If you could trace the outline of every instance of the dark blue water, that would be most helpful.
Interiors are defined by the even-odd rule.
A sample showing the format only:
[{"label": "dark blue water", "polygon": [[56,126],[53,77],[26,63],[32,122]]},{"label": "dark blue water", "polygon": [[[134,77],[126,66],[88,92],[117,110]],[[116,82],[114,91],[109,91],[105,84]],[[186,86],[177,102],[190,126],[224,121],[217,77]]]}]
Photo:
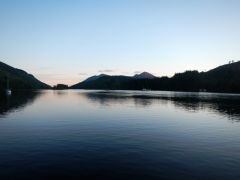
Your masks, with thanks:
[{"label": "dark blue water", "polygon": [[240,96],[231,94],[186,93],[166,92],[114,91],[41,91],[39,92],[13,92],[12,96],[0,95],[0,179],[94,179],[230,179],[240,179]]}]

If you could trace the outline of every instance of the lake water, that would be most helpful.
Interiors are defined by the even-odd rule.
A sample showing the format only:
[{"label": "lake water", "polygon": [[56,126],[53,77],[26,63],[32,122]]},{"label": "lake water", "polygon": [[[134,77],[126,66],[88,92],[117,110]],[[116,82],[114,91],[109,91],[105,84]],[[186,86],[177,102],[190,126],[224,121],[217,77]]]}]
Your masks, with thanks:
[{"label": "lake water", "polygon": [[0,95],[0,179],[54,179],[59,178],[74,179],[147,179],[240,179],[240,96],[232,94],[163,92],[133,91],[98,91],[70,90],[67,91],[13,92],[12,96]]}]

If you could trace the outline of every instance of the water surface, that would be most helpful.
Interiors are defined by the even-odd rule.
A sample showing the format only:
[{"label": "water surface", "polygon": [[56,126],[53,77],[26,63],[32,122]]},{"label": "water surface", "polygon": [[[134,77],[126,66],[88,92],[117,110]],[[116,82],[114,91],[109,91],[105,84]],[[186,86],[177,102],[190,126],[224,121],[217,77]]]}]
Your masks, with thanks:
[{"label": "water surface", "polygon": [[63,91],[13,92],[12,96],[0,95],[0,179],[51,179],[55,178],[76,179],[211,179],[240,179],[240,96],[235,94],[197,93],[130,91],[98,91],[70,90]]}]

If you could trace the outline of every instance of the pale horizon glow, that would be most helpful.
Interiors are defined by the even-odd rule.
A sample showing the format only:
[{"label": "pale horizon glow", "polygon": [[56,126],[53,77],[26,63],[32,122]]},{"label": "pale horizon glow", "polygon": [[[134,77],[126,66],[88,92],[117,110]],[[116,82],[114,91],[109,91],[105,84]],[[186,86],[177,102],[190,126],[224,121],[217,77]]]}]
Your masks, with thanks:
[{"label": "pale horizon glow", "polygon": [[239,46],[240,38],[240,26],[239,22],[240,16],[240,0],[203,0],[199,1],[185,0],[118,0],[114,1],[106,0],[87,0],[83,1],[71,0],[34,1],[28,0],[0,0],[0,61],[17,68],[22,69],[32,74],[40,80],[51,85],[62,83],[70,85],[77,83],[95,74],[126,75],[131,76],[138,72],[146,71],[158,76],[171,76],[175,73],[190,70],[206,71],[217,66],[228,63],[229,60],[240,60]]}]

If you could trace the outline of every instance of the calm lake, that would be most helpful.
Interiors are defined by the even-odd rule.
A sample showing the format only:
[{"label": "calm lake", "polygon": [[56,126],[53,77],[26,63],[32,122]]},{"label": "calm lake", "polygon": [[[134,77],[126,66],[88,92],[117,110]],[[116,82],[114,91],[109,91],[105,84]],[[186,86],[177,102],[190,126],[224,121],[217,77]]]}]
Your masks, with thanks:
[{"label": "calm lake", "polygon": [[158,179],[240,179],[240,95],[208,93],[196,93],[132,91],[90,91],[80,90],[25,92],[15,92],[10,96],[0,95],[0,179],[54,179],[59,178],[74,179]]}]

